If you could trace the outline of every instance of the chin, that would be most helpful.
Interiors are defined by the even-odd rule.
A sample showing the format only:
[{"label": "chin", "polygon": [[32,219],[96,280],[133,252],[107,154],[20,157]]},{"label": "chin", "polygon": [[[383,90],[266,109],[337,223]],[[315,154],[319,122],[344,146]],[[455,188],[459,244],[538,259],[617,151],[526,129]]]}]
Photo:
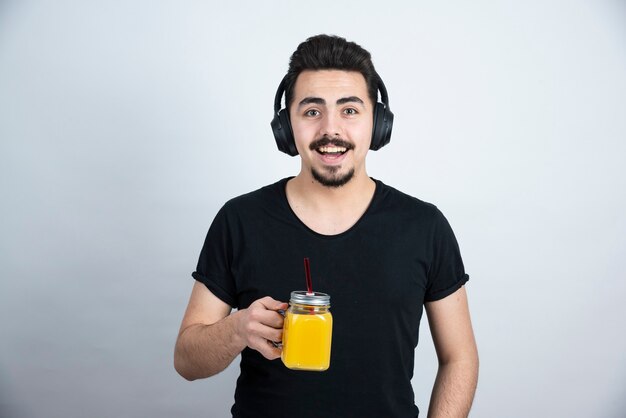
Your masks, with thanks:
[{"label": "chin", "polygon": [[311,169],[311,173],[314,179],[322,185],[326,187],[334,188],[338,188],[343,186],[349,182],[354,176],[355,171],[353,167],[347,173],[343,174],[337,174],[331,173],[328,175],[324,175],[320,173],[315,169]]}]

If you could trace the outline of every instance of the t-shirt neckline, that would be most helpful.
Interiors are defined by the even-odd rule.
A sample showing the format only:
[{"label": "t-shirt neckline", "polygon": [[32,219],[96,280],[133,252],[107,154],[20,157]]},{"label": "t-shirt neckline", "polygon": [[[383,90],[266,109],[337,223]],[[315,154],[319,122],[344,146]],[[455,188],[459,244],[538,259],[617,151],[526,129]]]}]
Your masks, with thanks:
[{"label": "t-shirt neckline", "polygon": [[337,234],[330,235],[322,234],[313,230],[308,226],[298,217],[289,203],[286,192],[286,183],[295,176],[291,176],[281,179],[278,184],[281,197],[283,203],[286,207],[292,218],[303,228],[310,233],[318,237],[325,239],[335,239],[340,238],[349,234],[356,229],[368,216],[379,199],[379,197],[382,192],[382,182],[372,177],[370,177],[375,183],[375,190],[369,203],[365,211],[350,228]]}]

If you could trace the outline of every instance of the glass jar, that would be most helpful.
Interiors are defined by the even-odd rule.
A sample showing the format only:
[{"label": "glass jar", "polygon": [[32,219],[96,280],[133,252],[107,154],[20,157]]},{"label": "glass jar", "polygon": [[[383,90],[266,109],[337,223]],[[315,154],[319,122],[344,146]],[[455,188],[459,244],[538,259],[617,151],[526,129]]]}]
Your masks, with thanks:
[{"label": "glass jar", "polygon": [[292,291],[290,299],[290,305],[285,315],[283,330],[283,349],[281,358],[286,367],[297,370],[322,371],[329,369],[332,334],[332,316],[330,312],[330,298],[328,294],[318,292],[308,293],[304,291]]}]

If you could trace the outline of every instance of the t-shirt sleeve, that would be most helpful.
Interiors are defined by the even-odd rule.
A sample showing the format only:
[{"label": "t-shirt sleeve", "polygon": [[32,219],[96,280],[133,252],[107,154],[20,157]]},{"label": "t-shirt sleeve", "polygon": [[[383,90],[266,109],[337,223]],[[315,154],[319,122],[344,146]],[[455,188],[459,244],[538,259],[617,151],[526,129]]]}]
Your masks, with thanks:
[{"label": "t-shirt sleeve", "polygon": [[233,236],[231,228],[229,226],[229,217],[225,206],[217,214],[210,227],[200,254],[196,270],[192,273],[192,277],[198,281],[203,283],[213,294],[233,308],[237,308],[237,302],[235,282],[231,269],[233,257]]},{"label": "t-shirt sleeve", "polygon": [[425,297],[425,302],[440,300],[453,293],[460,288],[469,280],[469,276],[466,274],[460,252],[459,246],[453,231],[447,220],[441,212],[437,210],[433,228],[432,243],[432,254],[431,263],[428,272],[428,279]]}]

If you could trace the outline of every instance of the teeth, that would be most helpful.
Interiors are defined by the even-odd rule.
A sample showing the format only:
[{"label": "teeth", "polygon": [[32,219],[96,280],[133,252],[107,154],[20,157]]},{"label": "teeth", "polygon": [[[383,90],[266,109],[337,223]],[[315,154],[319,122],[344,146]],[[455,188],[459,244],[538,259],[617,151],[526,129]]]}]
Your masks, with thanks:
[{"label": "teeth", "polygon": [[323,153],[342,153],[346,151],[346,148],[344,147],[335,147],[326,146],[318,148],[320,149],[318,150]]}]

